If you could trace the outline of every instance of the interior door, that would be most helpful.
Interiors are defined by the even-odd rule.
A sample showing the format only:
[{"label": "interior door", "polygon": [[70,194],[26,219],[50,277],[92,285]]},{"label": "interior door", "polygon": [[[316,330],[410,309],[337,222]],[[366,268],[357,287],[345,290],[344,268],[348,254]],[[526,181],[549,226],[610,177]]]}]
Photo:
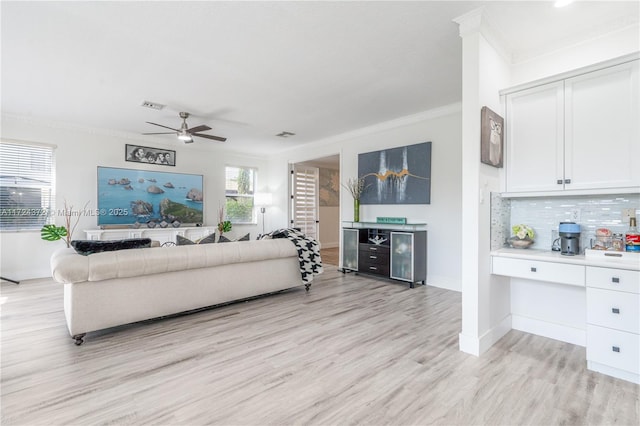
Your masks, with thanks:
[{"label": "interior door", "polygon": [[315,167],[293,164],[291,171],[291,192],[290,201],[291,211],[290,222],[292,227],[299,228],[304,234],[317,240],[318,238],[318,213],[319,195],[318,183],[319,169]]}]

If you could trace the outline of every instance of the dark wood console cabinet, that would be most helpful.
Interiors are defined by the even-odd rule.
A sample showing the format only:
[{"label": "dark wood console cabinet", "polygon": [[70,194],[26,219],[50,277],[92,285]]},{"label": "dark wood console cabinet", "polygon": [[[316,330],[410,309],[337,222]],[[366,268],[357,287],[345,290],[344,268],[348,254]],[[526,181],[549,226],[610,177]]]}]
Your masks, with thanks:
[{"label": "dark wood console cabinet", "polygon": [[416,283],[426,284],[427,245],[427,237],[426,224],[394,225],[392,226],[372,223],[348,222],[343,225],[343,235],[341,267],[342,272],[350,271],[380,276],[385,278],[409,282],[412,289]]}]

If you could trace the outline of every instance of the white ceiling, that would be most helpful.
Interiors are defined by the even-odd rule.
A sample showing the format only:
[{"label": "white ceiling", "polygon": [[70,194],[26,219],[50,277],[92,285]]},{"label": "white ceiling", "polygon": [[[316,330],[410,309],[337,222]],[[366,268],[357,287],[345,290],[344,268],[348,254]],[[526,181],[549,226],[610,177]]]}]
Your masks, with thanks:
[{"label": "white ceiling", "polygon": [[[149,121],[179,128],[178,111],[191,111],[190,127],[206,123],[215,129],[207,133],[228,137],[225,148],[259,155],[273,152],[461,101],[461,40],[453,19],[484,4],[490,23],[516,62],[548,50],[599,35],[604,30],[638,22],[639,1],[581,1],[559,10],[549,2],[404,1],[288,2],[180,2],[59,2],[1,1],[2,113],[132,134],[163,130],[145,123]],[[160,112],[139,106],[146,100],[168,105]],[[178,145],[173,135],[140,137]],[[292,131],[297,135],[286,139],[273,136],[282,131]],[[196,145],[221,143],[196,138]]]}]

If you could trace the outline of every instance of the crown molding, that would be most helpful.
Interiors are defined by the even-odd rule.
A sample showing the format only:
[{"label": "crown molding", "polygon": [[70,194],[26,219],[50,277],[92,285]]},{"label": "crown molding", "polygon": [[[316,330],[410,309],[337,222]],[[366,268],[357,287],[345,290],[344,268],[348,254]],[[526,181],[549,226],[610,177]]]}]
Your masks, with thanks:
[{"label": "crown molding", "polygon": [[513,54],[507,42],[492,23],[492,19],[486,11],[484,7],[480,7],[451,20],[459,25],[459,34],[462,39],[475,34],[480,34],[508,64],[513,63]]},{"label": "crown molding", "polygon": [[326,145],[366,136],[377,133],[413,124],[432,119],[457,113],[462,111],[462,102],[457,102],[451,104],[391,120],[379,123],[352,131],[329,137],[293,147],[284,150],[281,152],[289,152],[299,150],[300,148]]},{"label": "crown molding", "polygon": [[89,134],[133,140],[140,141],[139,135],[135,133],[118,131],[75,124],[53,120],[7,113],[1,113],[1,119],[3,120],[7,119],[20,122],[24,124],[62,130],[70,130]]}]

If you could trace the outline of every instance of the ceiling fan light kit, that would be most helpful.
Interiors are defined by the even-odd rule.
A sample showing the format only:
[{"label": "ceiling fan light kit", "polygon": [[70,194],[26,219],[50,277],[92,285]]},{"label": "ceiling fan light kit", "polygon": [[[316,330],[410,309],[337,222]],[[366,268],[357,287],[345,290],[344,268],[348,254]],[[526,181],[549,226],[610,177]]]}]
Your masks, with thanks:
[{"label": "ceiling fan light kit", "polygon": [[224,142],[226,141],[226,138],[218,136],[199,133],[198,132],[210,130],[212,128],[206,125],[201,125],[191,128],[187,126],[186,119],[191,115],[187,112],[180,112],[179,115],[183,121],[179,130],[177,129],[163,125],[151,122],[146,123],[172,130],[172,132],[148,133],[143,133],[143,135],[171,134],[175,133],[179,139],[185,143],[193,143],[193,136]]}]

